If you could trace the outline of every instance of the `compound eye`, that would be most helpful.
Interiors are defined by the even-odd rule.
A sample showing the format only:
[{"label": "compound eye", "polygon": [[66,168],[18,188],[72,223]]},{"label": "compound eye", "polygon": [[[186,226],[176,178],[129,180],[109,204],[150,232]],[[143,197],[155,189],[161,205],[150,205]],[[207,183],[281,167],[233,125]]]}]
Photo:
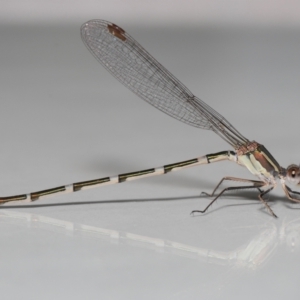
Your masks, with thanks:
[{"label": "compound eye", "polygon": [[288,180],[293,181],[291,182],[299,183],[300,179],[300,170],[299,166],[295,165],[290,165],[287,169],[287,176]]}]

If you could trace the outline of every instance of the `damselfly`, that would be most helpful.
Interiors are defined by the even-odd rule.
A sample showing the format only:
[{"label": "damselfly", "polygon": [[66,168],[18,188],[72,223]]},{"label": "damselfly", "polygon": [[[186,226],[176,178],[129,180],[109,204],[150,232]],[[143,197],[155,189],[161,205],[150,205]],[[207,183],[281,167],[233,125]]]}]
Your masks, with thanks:
[{"label": "damselfly", "polygon": [[[231,177],[224,177],[209,196],[214,197],[204,210],[195,210],[191,213],[199,212],[204,213],[224,192],[232,190],[255,189],[259,191],[258,197],[272,215],[277,217],[264,198],[276,185],[278,179],[287,197],[294,202],[300,202],[299,192],[294,191],[286,185],[286,181],[290,183],[300,184],[300,167],[294,164],[283,169],[263,145],[255,141],[249,141],[221,115],[204,102],[198,98],[155,59],[123,29],[112,23],[101,20],[91,20],[81,26],[81,36],[85,45],[100,63],[115,77],[123,84],[141,98],[160,110],[176,119],[195,127],[213,131],[232,146],[233,150],[219,152],[205,155],[200,157],[163,166],[114,176],[79,182],[31,193],[0,198],[0,203],[24,200],[34,201],[52,195],[79,191],[104,185],[119,183],[140,178],[163,174],[189,167],[226,160],[232,161],[246,167],[253,175],[257,176],[259,180],[253,180]],[[220,186],[225,180],[243,182],[242,186],[227,187],[217,193]]]}]

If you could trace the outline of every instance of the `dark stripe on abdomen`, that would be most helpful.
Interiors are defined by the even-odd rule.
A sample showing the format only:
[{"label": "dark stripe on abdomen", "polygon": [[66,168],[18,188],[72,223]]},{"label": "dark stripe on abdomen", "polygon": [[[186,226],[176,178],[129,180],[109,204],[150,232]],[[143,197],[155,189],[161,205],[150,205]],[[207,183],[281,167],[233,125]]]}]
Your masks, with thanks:
[{"label": "dark stripe on abdomen", "polygon": [[56,193],[62,192],[66,190],[65,186],[60,186],[60,187],[44,190],[36,192],[34,192],[30,194],[31,200],[38,200],[40,197],[45,196]]},{"label": "dark stripe on abdomen", "polygon": [[89,186],[91,186],[108,182],[110,181],[110,177],[106,177],[104,178],[103,178],[92,180],[87,181],[79,182],[73,184],[73,190],[74,192],[79,191],[83,188]]},{"label": "dark stripe on abdomen", "polygon": [[122,174],[118,175],[119,181],[120,183],[126,181],[128,178],[137,177],[153,173],[155,172],[155,169],[153,168],[151,169],[143,170],[135,172],[127,173]]},{"label": "dark stripe on abdomen", "polygon": [[194,164],[198,162],[198,159],[192,159],[190,160],[184,161],[172,164],[166,165],[164,167],[164,172],[166,173],[170,172],[175,168],[179,168],[184,167],[189,165]]},{"label": "dark stripe on abdomen", "polygon": [[11,201],[16,201],[25,200],[27,199],[27,195],[25,194],[21,194],[23,195],[19,195],[4,197],[0,197],[0,203],[3,203]]}]

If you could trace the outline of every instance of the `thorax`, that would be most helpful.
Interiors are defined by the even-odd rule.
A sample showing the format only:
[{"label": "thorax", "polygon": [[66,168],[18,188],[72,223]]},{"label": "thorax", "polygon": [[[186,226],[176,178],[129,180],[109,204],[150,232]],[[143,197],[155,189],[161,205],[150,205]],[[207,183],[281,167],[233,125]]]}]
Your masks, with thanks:
[{"label": "thorax", "polygon": [[274,182],[275,178],[280,177],[281,171],[281,167],[275,159],[263,145],[257,144],[256,149],[240,155],[238,155],[238,163],[246,167],[253,175],[258,176],[262,180],[266,182]]}]

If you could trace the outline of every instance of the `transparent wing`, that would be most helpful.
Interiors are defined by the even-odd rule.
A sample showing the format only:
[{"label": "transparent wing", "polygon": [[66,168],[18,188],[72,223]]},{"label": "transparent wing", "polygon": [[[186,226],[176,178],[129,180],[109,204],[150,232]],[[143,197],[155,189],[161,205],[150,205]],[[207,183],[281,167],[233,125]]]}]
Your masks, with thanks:
[{"label": "transparent wing", "polygon": [[121,28],[114,24],[103,20],[92,20],[82,25],[81,30],[82,39],[85,45],[100,63],[115,77],[128,88],[140,97],[158,109],[179,120],[192,126],[200,128],[214,131],[235,148],[248,141],[223,117],[203,101],[196,97],[177,79],[154,58],[126,32]]}]

